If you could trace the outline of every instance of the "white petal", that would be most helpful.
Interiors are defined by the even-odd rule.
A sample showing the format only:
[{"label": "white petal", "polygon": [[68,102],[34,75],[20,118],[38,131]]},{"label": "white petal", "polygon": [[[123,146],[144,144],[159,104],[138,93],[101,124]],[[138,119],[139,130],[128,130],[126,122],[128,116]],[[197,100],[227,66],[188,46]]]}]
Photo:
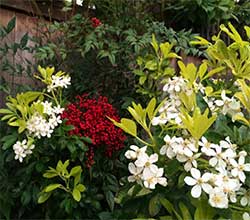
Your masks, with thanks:
[{"label": "white petal", "polygon": [[240,202],[242,206],[246,206],[248,203],[248,199],[246,197],[242,197],[240,201]]},{"label": "white petal", "polygon": [[162,148],[160,149],[160,153],[161,155],[165,155],[167,151],[167,146],[166,145],[162,146]]},{"label": "white petal", "polygon": [[128,176],[128,182],[135,182],[136,180],[134,176]]},{"label": "white petal", "polygon": [[211,173],[206,172],[206,174],[205,172],[202,176],[202,180],[205,182],[208,182],[211,178]]},{"label": "white petal", "polygon": [[131,174],[136,174],[136,167],[133,163],[129,163],[128,168],[128,169]]},{"label": "white petal", "polygon": [[167,179],[164,177],[159,177],[158,179],[158,183],[163,186],[167,186]]},{"label": "white petal", "polygon": [[201,176],[201,174],[199,170],[195,168],[192,168],[191,171],[192,176],[196,179],[199,179]]},{"label": "white petal", "polygon": [[197,180],[191,177],[188,176],[184,178],[184,181],[187,185],[192,186],[196,184],[197,182]]},{"label": "white petal", "polygon": [[202,189],[208,194],[210,194],[211,190],[213,189],[211,185],[206,183],[203,183],[202,185]]},{"label": "white petal", "polygon": [[158,154],[154,153],[155,154],[150,155],[149,160],[151,163],[157,162],[158,160]]},{"label": "white petal", "polygon": [[244,171],[245,171],[249,172],[250,170],[250,163],[248,163],[244,165]]},{"label": "white petal", "polygon": [[239,172],[238,177],[239,175],[239,179],[242,180],[240,181],[244,183],[246,178],[245,174],[243,173],[245,172]]},{"label": "white petal", "polygon": [[216,157],[214,157],[209,160],[209,164],[214,167],[215,167],[218,161]]},{"label": "white petal", "polygon": [[139,147],[135,145],[131,145],[130,148],[131,149],[135,151],[136,151],[140,148]]},{"label": "white petal", "polygon": [[200,197],[202,190],[201,192],[201,188],[200,185],[196,185],[192,188],[191,192],[191,195],[195,198],[199,198]]}]

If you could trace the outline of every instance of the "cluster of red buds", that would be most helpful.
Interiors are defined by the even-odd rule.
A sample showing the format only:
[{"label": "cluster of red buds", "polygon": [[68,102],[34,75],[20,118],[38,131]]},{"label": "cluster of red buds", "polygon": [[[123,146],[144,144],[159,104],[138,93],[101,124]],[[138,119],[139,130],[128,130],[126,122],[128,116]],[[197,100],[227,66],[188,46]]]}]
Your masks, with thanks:
[{"label": "cluster of red buds", "polygon": [[62,118],[67,120],[66,124],[74,126],[74,129],[69,132],[70,135],[75,135],[88,137],[92,140],[92,144],[89,147],[89,152],[86,153],[88,159],[86,163],[89,168],[94,162],[94,152],[100,148],[104,149],[105,155],[110,158],[114,152],[118,151],[123,148],[125,139],[126,138],[122,130],[114,125],[108,118],[111,118],[117,121],[121,120],[120,119],[115,108],[109,103],[107,97],[100,96],[96,98],[89,98],[87,94],[76,97],[77,101],[68,105],[62,115]]},{"label": "cluster of red buds", "polygon": [[101,25],[102,24],[100,20],[98,18],[94,17],[92,19],[91,17],[92,26],[95,28]]}]

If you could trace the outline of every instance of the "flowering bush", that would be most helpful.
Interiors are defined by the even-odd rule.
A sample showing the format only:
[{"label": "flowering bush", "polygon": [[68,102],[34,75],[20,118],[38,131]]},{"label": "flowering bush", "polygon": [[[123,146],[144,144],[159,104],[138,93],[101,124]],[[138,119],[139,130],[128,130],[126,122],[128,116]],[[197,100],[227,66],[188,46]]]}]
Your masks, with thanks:
[{"label": "flowering bush", "polygon": [[109,157],[111,157],[113,153],[123,148],[124,144],[125,137],[122,130],[114,126],[112,122],[107,118],[111,118],[116,121],[120,120],[116,110],[112,105],[108,103],[108,98],[100,96],[97,99],[93,98],[88,98],[87,94],[81,96],[77,96],[77,101],[68,105],[62,115],[62,119],[67,119],[66,125],[73,125],[74,129],[68,132],[71,135],[85,136],[90,138],[92,142],[90,149],[88,153],[88,158],[87,165],[90,166],[94,163],[93,156],[94,158],[94,152],[99,148],[104,148],[105,154]]},{"label": "flowering bush", "polygon": [[[35,75],[36,79],[37,78],[47,86],[47,91],[37,92],[29,91],[25,93],[17,94],[16,98],[8,97],[8,101],[6,104],[9,109],[0,109],[0,113],[5,114],[2,118],[2,120],[8,120],[8,125],[18,127],[18,133],[26,138],[21,141],[17,141],[13,146],[13,149],[15,153],[15,159],[22,162],[25,157],[31,153],[35,146],[34,144],[35,140],[44,137],[50,138],[55,128],[62,122],[60,114],[65,110],[61,106],[61,100],[56,97],[62,97],[62,89],[67,87],[70,83],[71,79],[69,75],[61,71],[55,73],[54,68],[49,68],[49,67],[45,69],[39,66],[39,75]],[[43,99],[48,98],[48,101]]]},{"label": "flowering bush", "polygon": [[[157,88],[162,88],[161,102],[158,106],[156,98],[152,98],[145,109],[139,104],[134,103],[128,110],[134,119],[123,118],[120,122],[113,121],[114,124],[137,139],[144,147],[133,145],[125,153],[126,158],[133,161],[129,163],[128,169],[131,174],[128,178],[129,194],[127,199],[122,195],[118,202],[126,205],[139,197],[147,198],[148,211],[143,210],[141,206],[136,208],[137,215],[161,218],[194,219],[216,219],[221,218],[248,219],[250,209],[248,201],[250,161],[249,152],[249,115],[250,111],[249,102],[250,93],[248,64],[250,43],[243,40],[233,26],[229,23],[229,28],[221,24],[221,31],[227,34],[234,42],[228,46],[220,39],[220,34],[213,37],[214,44],[200,37],[192,44],[206,45],[208,57],[198,68],[193,63],[185,65],[182,61],[178,61],[180,75],[175,74],[160,82],[164,85]],[[155,51],[155,59],[161,60],[164,55],[162,43],[160,47],[153,37],[152,45]],[[141,139],[137,124],[141,126],[148,136]],[[250,37],[249,27],[245,27],[246,33]],[[227,208],[227,213],[221,210]],[[162,211],[161,207],[167,209]],[[230,72],[230,79],[227,78]]]}]

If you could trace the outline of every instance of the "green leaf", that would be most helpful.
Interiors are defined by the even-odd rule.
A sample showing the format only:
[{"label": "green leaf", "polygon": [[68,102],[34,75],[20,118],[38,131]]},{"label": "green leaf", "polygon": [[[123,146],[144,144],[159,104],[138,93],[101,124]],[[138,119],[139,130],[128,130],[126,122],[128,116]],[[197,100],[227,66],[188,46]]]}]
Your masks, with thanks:
[{"label": "green leaf", "polygon": [[81,192],[83,192],[87,189],[86,188],[83,184],[79,184],[75,187]]},{"label": "green leaf", "polygon": [[82,172],[82,170],[81,166],[76,166],[72,168],[69,175],[71,176],[75,176],[74,177],[78,175],[78,174]]},{"label": "green leaf", "polygon": [[214,122],[216,120],[217,116],[216,115],[212,115],[209,119],[208,115],[209,111],[207,108],[203,114],[202,114],[199,108],[197,107],[196,107],[193,113],[193,116],[190,116],[187,111],[183,108],[181,110],[181,116],[183,123],[185,127],[196,140],[199,140],[202,136]]},{"label": "green leaf", "polygon": [[45,173],[43,175],[44,178],[53,178],[59,175],[58,174],[58,173],[54,171],[50,170]]},{"label": "green leaf", "polygon": [[179,208],[180,208],[182,214],[183,220],[188,220],[192,219],[192,217],[188,209],[184,204],[185,203],[180,202],[179,204]]},{"label": "green leaf", "polygon": [[17,140],[17,136],[15,135],[8,135],[4,137],[0,140],[4,142],[3,147],[2,145],[3,150],[5,150],[12,146]]},{"label": "green leaf", "polygon": [[150,120],[150,122],[153,118],[155,114],[155,110],[154,112],[156,105],[156,99],[154,98],[152,98],[148,104],[147,109],[146,107],[146,111]]},{"label": "green leaf", "polygon": [[10,33],[14,28],[16,24],[16,17],[13,17],[8,23],[6,29],[4,30],[8,33]]},{"label": "green leaf", "polygon": [[23,48],[27,45],[28,39],[28,33],[25,33],[22,38],[21,37],[20,44],[21,48]]},{"label": "green leaf", "polygon": [[61,184],[51,184],[47,186],[44,190],[44,192],[47,192],[45,193],[50,192],[62,186]]},{"label": "green leaf", "polygon": [[194,220],[209,219],[213,219],[214,215],[215,217],[216,211],[216,210],[209,205],[208,202],[207,198],[204,196],[205,197],[201,197],[197,202],[198,202],[197,205],[196,210],[194,216]]},{"label": "green leaf", "polygon": [[152,40],[151,44],[153,47],[157,55],[159,47],[154,34],[152,34]]},{"label": "green leaf", "polygon": [[74,187],[73,192],[72,194],[74,199],[78,202],[81,200],[81,195],[80,191],[76,188],[75,189]]},{"label": "green leaf", "polygon": [[246,32],[247,37],[250,38],[250,27],[248,26],[244,26],[244,28]]},{"label": "green leaf", "polygon": [[38,200],[38,204],[44,203],[51,195],[51,192],[48,193],[42,192],[39,197]]},{"label": "green leaf", "polygon": [[113,119],[108,117],[115,125],[116,126],[120,128],[127,133],[135,137],[137,136],[137,128],[136,124],[133,120],[125,118],[123,118],[121,119],[121,123],[118,122]]},{"label": "green leaf", "polygon": [[159,196],[157,195],[153,197],[152,197],[149,202],[149,212],[150,216],[154,217],[155,216],[158,214],[161,208],[161,204],[159,200]]},{"label": "green leaf", "polygon": [[115,210],[114,209],[114,196],[112,192],[110,191],[109,191],[105,192],[105,194],[106,200],[109,206],[111,211]]},{"label": "green leaf", "polygon": [[153,60],[149,60],[151,61],[146,62],[145,67],[147,69],[153,71],[157,70],[157,62]]}]

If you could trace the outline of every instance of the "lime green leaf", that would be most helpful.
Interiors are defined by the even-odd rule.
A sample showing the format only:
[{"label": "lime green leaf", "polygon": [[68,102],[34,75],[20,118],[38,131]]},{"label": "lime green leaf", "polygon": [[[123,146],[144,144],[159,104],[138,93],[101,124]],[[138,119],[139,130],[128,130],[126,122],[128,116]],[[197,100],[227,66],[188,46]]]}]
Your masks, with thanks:
[{"label": "lime green leaf", "polygon": [[47,186],[44,190],[44,192],[49,192],[54,190],[62,186],[61,184],[51,184]]},{"label": "lime green leaf", "polygon": [[148,115],[149,120],[150,118],[150,122],[152,120],[155,114],[156,100],[155,98],[152,98],[148,104],[146,110],[146,111]]},{"label": "lime green leaf", "polygon": [[181,110],[181,115],[182,121],[185,127],[196,140],[199,140],[202,136],[214,122],[215,121],[217,116],[216,115],[212,115],[209,119],[208,117],[208,113],[209,113],[208,107],[205,111],[203,115],[198,107],[196,107],[193,113],[193,116],[190,116],[187,111],[183,108]]},{"label": "lime green leaf", "polygon": [[80,191],[76,188],[75,189],[74,187],[73,192],[72,194],[74,199],[78,202],[81,200],[81,195]]},{"label": "lime green leaf", "polygon": [[244,26],[244,28],[246,32],[247,37],[250,38],[250,27],[248,26]]},{"label": "lime green leaf", "polygon": [[83,184],[79,184],[75,187],[81,192],[83,192],[87,189],[86,188]]},{"label": "lime green leaf", "polygon": [[137,128],[136,124],[133,120],[125,118],[123,118],[121,119],[121,123],[118,122],[113,119],[112,119],[108,117],[115,125],[116,126],[120,128],[127,133],[135,137],[137,136]]},{"label": "lime green leaf", "polygon": [[72,168],[70,172],[70,176],[74,176],[74,177],[80,173],[82,172],[82,170],[81,166],[76,166]]},{"label": "lime green leaf", "polygon": [[152,34],[152,40],[151,44],[153,47],[157,55],[159,47],[154,34]]},{"label": "lime green leaf", "polygon": [[42,177],[47,178],[53,178],[59,175],[58,174],[57,172],[49,171],[48,171],[42,175],[44,176]]},{"label": "lime green leaf", "polygon": [[38,204],[44,203],[51,195],[51,192],[49,193],[42,192],[39,197],[38,200]]}]

